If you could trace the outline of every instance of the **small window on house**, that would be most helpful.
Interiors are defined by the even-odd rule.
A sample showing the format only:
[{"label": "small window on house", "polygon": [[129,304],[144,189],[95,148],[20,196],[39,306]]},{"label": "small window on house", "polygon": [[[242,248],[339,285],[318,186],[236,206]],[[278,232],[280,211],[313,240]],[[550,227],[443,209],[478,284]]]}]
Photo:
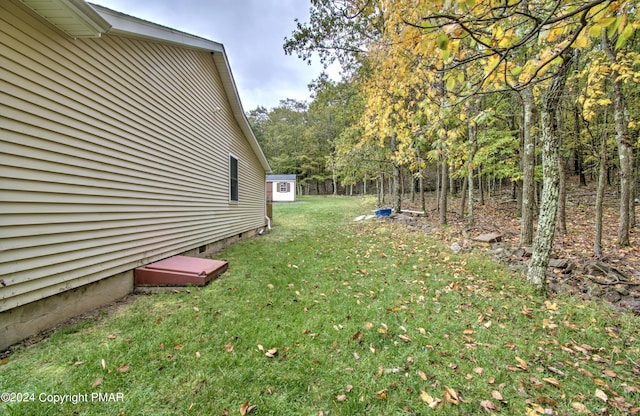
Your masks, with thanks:
[{"label": "small window on house", "polygon": [[229,155],[229,197],[230,201],[234,202],[238,202],[239,198],[238,197],[239,180],[238,179],[238,160],[234,155]]},{"label": "small window on house", "polygon": [[287,182],[280,182],[279,185],[279,192],[287,192],[289,191],[289,187]]}]

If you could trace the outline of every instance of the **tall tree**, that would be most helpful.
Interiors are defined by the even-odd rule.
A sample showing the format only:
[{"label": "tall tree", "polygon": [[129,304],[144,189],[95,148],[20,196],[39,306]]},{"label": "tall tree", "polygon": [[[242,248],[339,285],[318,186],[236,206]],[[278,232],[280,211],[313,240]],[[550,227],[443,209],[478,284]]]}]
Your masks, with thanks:
[{"label": "tall tree", "polygon": [[559,175],[558,164],[559,135],[557,131],[557,107],[566,79],[572,48],[588,47],[590,43],[588,25],[602,24],[612,9],[620,10],[621,2],[602,0],[583,1],[557,0],[507,1],[503,2],[487,1],[428,1],[412,2],[408,1],[393,2],[402,4],[403,20],[419,31],[422,50],[439,51],[427,64],[444,75],[443,79],[448,90],[463,98],[476,94],[508,88],[520,90],[533,83],[548,82],[549,88],[543,95],[542,139],[543,153],[543,193],[537,232],[534,243],[534,252],[526,277],[537,286],[544,288],[546,268],[554,237]]},{"label": "tall tree", "polygon": [[[624,17],[611,19],[612,15],[626,16],[637,8],[632,0],[343,0],[312,0],[312,14],[316,24],[299,26],[294,41],[305,53],[314,48],[322,52],[328,46],[354,57],[375,57],[375,79],[386,81],[377,93],[371,94],[367,106],[383,120],[387,129],[378,129],[386,138],[395,133],[397,149],[391,157],[400,157],[415,141],[415,134],[431,142],[439,140],[448,145],[450,156],[458,154],[456,149],[460,142],[454,138],[443,140],[441,136],[461,136],[456,129],[448,129],[443,109],[476,95],[502,91],[522,91],[535,84],[542,97],[542,113],[543,191],[533,255],[527,278],[537,286],[544,287],[546,269],[555,231],[555,224],[558,192],[558,154],[560,139],[557,123],[558,104],[566,81],[569,62],[574,48],[589,48],[596,29],[616,27],[615,31],[627,37],[634,30],[625,28]],[[442,160],[443,166],[456,166],[456,160]],[[407,95],[405,91],[418,91],[420,95]],[[445,131],[445,135],[433,130],[433,126]]]},{"label": "tall tree", "polygon": [[520,245],[529,246],[533,243],[533,230],[535,199],[535,146],[537,134],[536,112],[535,99],[533,91],[533,86],[529,85],[520,91],[520,96],[523,103],[523,149],[521,166],[523,174],[522,187],[521,223],[520,238]]},{"label": "tall tree", "polygon": [[543,98],[541,115],[542,135],[543,190],[541,200],[541,205],[536,236],[534,242],[532,255],[528,265],[527,279],[536,286],[542,289],[546,289],[546,273],[553,243],[558,205],[560,179],[559,158],[561,143],[561,137],[558,130],[558,114],[561,98],[569,72],[571,61],[569,52],[563,59],[550,84]]},{"label": "tall tree", "polygon": [[[629,235],[630,229],[635,220],[635,213],[633,197],[634,191],[634,166],[633,145],[628,126],[634,122],[629,119],[628,105],[625,95],[625,85],[636,83],[640,80],[640,72],[637,68],[640,64],[640,57],[629,40],[640,25],[636,18],[638,6],[632,2],[621,2],[608,7],[606,16],[590,28],[589,33],[595,38],[599,38],[601,48],[594,48],[591,54],[591,63],[585,72],[588,74],[586,92],[580,99],[586,120],[594,119],[596,108],[613,104],[613,113],[616,141],[618,149],[620,192],[619,216],[617,242],[623,246],[629,245]],[[606,92],[605,80],[609,82],[609,99]]]},{"label": "tall tree", "polygon": [[624,246],[629,246],[630,216],[630,212],[633,207],[631,185],[632,187],[633,169],[633,157],[632,142],[628,132],[627,108],[623,92],[623,83],[620,71],[620,63],[609,36],[606,28],[602,28],[602,45],[607,57],[612,65],[609,76],[612,87],[612,93],[614,108],[614,114],[616,137],[616,141],[618,145],[618,149],[620,168],[620,204],[618,234],[618,244]]}]

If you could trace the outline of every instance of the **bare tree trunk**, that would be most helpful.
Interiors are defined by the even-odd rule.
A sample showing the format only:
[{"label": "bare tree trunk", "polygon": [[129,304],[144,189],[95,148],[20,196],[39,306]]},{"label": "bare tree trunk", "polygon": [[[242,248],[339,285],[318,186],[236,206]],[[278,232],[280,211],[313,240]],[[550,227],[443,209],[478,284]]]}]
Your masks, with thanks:
[{"label": "bare tree trunk", "polygon": [[[474,225],[473,198],[474,183],[473,176],[473,158],[474,160],[477,144],[477,135],[478,127],[475,119],[471,116],[469,124],[469,141],[470,149],[468,154],[467,167],[467,193],[468,191],[467,202],[467,225]],[[472,114],[474,115],[478,112],[479,102],[474,102],[472,109]]]},{"label": "bare tree trunk", "polygon": [[[602,138],[599,165],[599,174],[597,186],[595,208],[595,225],[594,248],[594,255],[597,259],[602,256],[602,237],[603,215],[603,206],[607,172],[606,166],[607,164],[607,155],[606,132]],[[605,123],[607,118],[606,109],[605,111]]]},{"label": "bare tree trunk", "polygon": [[337,175],[335,167],[332,166],[332,178],[333,192],[333,196],[336,196],[337,194],[338,189],[337,182]]},{"label": "bare tree trunk", "polygon": [[448,182],[448,170],[449,168],[445,158],[443,156],[441,159],[441,175],[440,184],[441,184],[439,204],[439,224],[443,225],[447,224],[447,208],[448,188],[447,190]]},{"label": "bare tree trunk", "polygon": [[419,184],[420,206],[421,211],[424,212],[425,216],[426,216],[425,196],[424,189],[424,173],[422,165],[422,160],[420,151],[418,148],[419,177]]},{"label": "bare tree trunk", "polygon": [[473,199],[474,195],[474,190],[473,169],[471,165],[468,168],[467,178],[468,186],[467,190],[468,194],[467,199],[468,199],[467,204],[467,225],[473,225],[475,221],[474,212],[474,203]]},{"label": "bare tree trunk", "polygon": [[465,214],[465,209],[467,194],[467,187],[468,181],[466,177],[463,181],[463,183],[460,202],[459,211],[459,218],[464,218]]},{"label": "bare tree trunk", "polygon": [[392,190],[393,194],[392,198],[393,204],[393,212],[397,213],[401,212],[401,207],[402,195],[400,183],[400,167],[395,160],[393,163],[393,177]]},{"label": "bare tree trunk", "polygon": [[[632,177],[630,189],[629,208],[629,225],[632,230],[636,225],[635,201],[637,196],[636,193],[636,189],[637,167],[632,167]],[[634,163],[635,166],[635,160]]]},{"label": "bare tree trunk", "polygon": [[416,179],[414,175],[410,171],[409,173],[410,182],[411,194],[411,202],[413,203],[415,202],[416,194]]},{"label": "bare tree trunk", "polygon": [[378,206],[380,206],[384,205],[384,193],[385,195],[384,186],[384,173],[381,169],[380,174],[380,178],[378,190],[379,190],[378,195]]},{"label": "bare tree trunk", "polygon": [[398,183],[399,181],[399,196],[398,196],[400,200],[399,211],[397,212],[400,212],[401,208],[401,204],[405,194],[406,194],[405,188],[405,184],[404,171],[402,165],[399,165],[398,168],[399,178]]},{"label": "bare tree trunk", "polygon": [[524,121],[522,167],[523,172],[522,191],[522,196],[520,245],[527,246],[531,246],[533,239],[533,229],[535,194],[535,181],[534,177],[535,167],[535,152],[536,122],[535,103],[532,86],[529,86],[521,91],[524,109]]},{"label": "bare tree trunk", "polygon": [[441,168],[440,163],[442,162],[438,162],[437,164],[436,162],[436,201],[438,201],[438,205],[440,200],[441,184]]},{"label": "bare tree trunk", "polygon": [[483,176],[480,168],[478,175],[478,185],[480,193],[480,202],[481,206],[485,206],[485,184],[483,180]]},{"label": "bare tree trunk", "polygon": [[[584,155],[583,146],[580,140],[578,138],[577,143],[577,147],[574,151],[574,157],[575,161],[574,166],[574,173],[579,176],[579,181],[581,186],[587,186],[586,179],[584,168]],[[576,137],[579,138],[581,133],[581,118],[579,105],[575,104],[574,107],[574,113],[575,127]]]},{"label": "bare tree trunk", "polygon": [[559,168],[558,163],[561,144],[561,138],[558,133],[557,116],[562,95],[571,64],[571,55],[565,54],[556,74],[554,75],[543,99],[542,114],[542,143],[543,189],[537,230],[533,245],[533,249],[527,272],[527,280],[542,291],[546,291],[546,274],[553,243],[555,231],[559,189]]},{"label": "bare tree trunk", "polygon": [[455,196],[457,193],[457,187],[454,179],[451,173],[452,169],[453,168],[449,167],[449,172],[447,172],[447,175],[449,179],[449,185],[448,189],[451,195],[451,196]]},{"label": "bare tree trunk", "polygon": [[[620,80],[618,71],[612,68],[610,75],[610,79],[612,86],[612,92],[614,107],[614,115],[616,135],[616,140],[618,147],[620,170],[620,200],[619,211],[618,244],[622,246],[626,246],[630,245],[629,235],[630,229],[631,186],[633,162],[632,141],[628,134],[628,126],[625,115],[626,105],[622,90],[622,81]],[[617,58],[612,50],[606,30],[607,29],[603,29],[602,36],[602,42],[604,51],[612,64],[617,63]]]},{"label": "bare tree trunk", "polygon": [[557,217],[557,225],[559,232],[563,235],[567,235],[566,212],[566,181],[565,162],[563,157],[559,155],[558,165],[559,181],[558,209]]}]

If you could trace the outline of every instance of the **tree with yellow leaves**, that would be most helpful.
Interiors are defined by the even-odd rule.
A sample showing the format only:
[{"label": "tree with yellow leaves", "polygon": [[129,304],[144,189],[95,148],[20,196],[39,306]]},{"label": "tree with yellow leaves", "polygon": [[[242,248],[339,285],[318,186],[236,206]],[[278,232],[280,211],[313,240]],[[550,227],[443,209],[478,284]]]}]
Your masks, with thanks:
[{"label": "tree with yellow leaves", "polygon": [[[315,48],[325,54],[328,47],[335,46],[341,55],[347,51],[357,58],[364,55],[376,62],[367,101],[366,120],[372,137],[388,139],[395,158],[401,157],[403,150],[411,148],[416,136],[427,137],[437,143],[436,150],[446,157],[447,147],[459,143],[460,129],[445,116],[453,104],[479,95],[504,91],[523,91],[527,100],[536,91],[540,98],[543,171],[543,188],[536,236],[533,243],[533,253],[527,273],[527,279],[540,288],[545,288],[547,267],[554,236],[559,187],[558,155],[561,144],[557,113],[575,50],[590,47],[602,30],[616,24],[617,46],[632,35],[636,26],[631,17],[636,7],[632,0],[339,0],[312,0],[312,23],[308,26],[300,25],[288,47],[305,53]],[[324,17],[314,21],[314,10],[323,12],[315,15]],[[459,119],[470,117],[461,112]]]}]

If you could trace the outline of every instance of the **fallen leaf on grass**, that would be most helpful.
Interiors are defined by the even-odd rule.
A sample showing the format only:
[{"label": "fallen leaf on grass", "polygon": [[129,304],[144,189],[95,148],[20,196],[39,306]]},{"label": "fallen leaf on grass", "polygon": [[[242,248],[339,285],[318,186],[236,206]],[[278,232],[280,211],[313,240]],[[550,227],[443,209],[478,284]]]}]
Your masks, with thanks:
[{"label": "fallen leaf on grass", "polygon": [[578,367],[577,372],[586,376],[592,379],[596,378],[595,377],[595,375],[589,371],[585,369],[581,368],[579,368]]},{"label": "fallen leaf on grass", "polygon": [[387,394],[388,389],[384,389],[377,392],[376,393],[375,397],[379,400],[386,400],[387,398]]},{"label": "fallen leaf on grass", "polygon": [[545,302],[545,306],[547,310],[554,311],[558,310],[558,305],[555,303],[548,300],[546,301]]},{"label": "fallen leaf on grass", "polygon": [[347,393],[351,391],[353,388],[353,386],[349,384],[349,386],[348,384],[345,388],[345,392],[347,392]]},{"label": "fallen leaf on grass", "polygon": [[442,402],[442,400],[438,398],[435,398],[430,395],[425,391],[421,391],[420,393],[420,397],[422,401],[426,403],[431,409],[434,409],[439,406]]},{"label": "fallen leaf on grass", "polygon": [[492,413],[498,410],[496,406],[492,401],[488,400],[482,400],[481,403],[480,402],[482,408],[486,411],[490,413]]},{"label": "fallen leaf on grass", "polygon": [[398,337],[405,342],[411,342],[411,339],[407,336],[403,335],[399,335]]},{"label": "fallen leaf on grass", "polygon": [[515,358],[518,363],[518,367],[519,367],[526,371],[528,370],[528,366],[526,362],[522,359],[519,357],[515,357]]},{"label": "fallen leaf on grass", "polygon": [[552,319],[543,319],[543,329],[555,329],[559,326],[555,324]]},{"label": "fallen leaf on grass", "polygon": [[583,414],[592,414],[592,412],[583,404],[578,402],[574,402],[573,404],[572,402],[572,406],[578,413]]},{"label": "fallen leaf on grass", "polygon": [[460,401],[458,394],[455,390],[447,386],[444,386],[444,393],[443,395],[445,402],[456,405],[458,405]]},{"label": "fallen leaf on grass", "polygon": [[92,383],[91,387],[94,388],[99,385],[101,384],[103,379],[102,378],[98,378]]},{"label": "fallen leaf on grass", "polygon": [[225,345],[225,351],[229,353],[233,352],[234,346],[232,342],[230,342]]},{"label": "fallen leaf on grass", "polygon": [[117,338],[117,335],[115,334],[110,334],[106,336],[108,338],[106,339],[110,339],[112,340]]},{"label": "fallen leaf on grass", "polygon": [[179,345],[174,346],[174,350],[179,351],[183,349],[185,347],[181,344],[177,344]]},{"label": "fallen leaf on grass", "polygon": [[249,403],[250,402],[246,401],[241,405],[240,410],[240,414],[243,416],[247,415],[248,414],[257,408],[257,406],[255,405],[249,405]]},{"label": "fallen leaf on grass", "polygon": [[566,373],[552,366],[548,366],[547,369],[552,372],[561,376],[562,377],[566,377]]},{"label": "fallen leaf on grass", "polygon": [[104,359],[101,359],[101,366],[103,370],[106,369],[106,363]]},{"label": "fallen leaf on grass", "polygon": [[548,377],[550,378],[543,378],[544,381],[556,387],[560,388],[560,384],[558,380],[553,377]]},{"label": "fallen leaf on grass", "polygon": [[529,308],[526,305],[522,307],[521,313],[529,318],[533,318],[533,314],[532,316],[533,309]]},{"label": "fallen leaf on grass", "polygon": [[491,393],[492,397],[496,400],[503,402],[504,401],[503,397],[499,391],[495,390],[494,389]]},{"label": "fallen leaf on grass", "polygon": [[347,397],[345,394],[340,394],[342,395],[337,395],[336,398],[337,401],[340,402],[346,401]]},{"label": "fallen leaf on grass", "polygon": [[265,356],[269,358],[273,358],[277,355],[278,351],[278,348],[271,348],[273,349],[269,349],[265,354]]},{"label": "fallen leaf on grass", "polygon": [[606,393],[603,391],[599,389],[596,389],[595,394],[596,397],[606,402],[608,401],[608,397]]},{"label": "fallen leaf on grass", "polygon": [[122,373],[127,372],[128,372],[130,367],[129,366],[128,364],[123,364],[118,367],[118,371]]}]

